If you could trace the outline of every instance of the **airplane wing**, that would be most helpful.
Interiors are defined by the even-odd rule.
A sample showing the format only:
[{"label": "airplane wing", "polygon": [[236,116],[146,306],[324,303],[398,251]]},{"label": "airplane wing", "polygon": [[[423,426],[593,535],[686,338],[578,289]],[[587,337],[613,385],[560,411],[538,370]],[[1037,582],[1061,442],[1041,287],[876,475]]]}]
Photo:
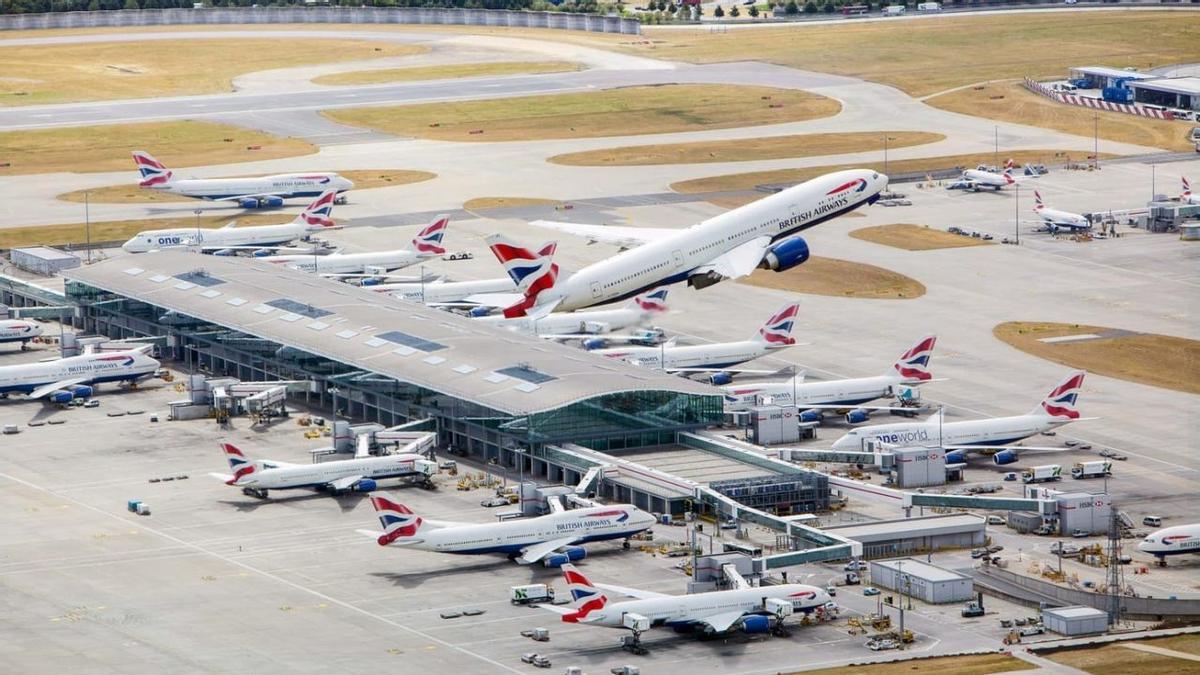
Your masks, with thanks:
[{"label": "airplane wing", "polygon": [[522,550],[522,554],[515,559],[519,564],[526,565],[534,563],[540,560],[547,555],[565,546],[572,544],[577,539],[574,537],[567,537],[532,545]]},{"label": "airplane wing", "polygon": [[771,238],[763,236],[749,241],[719,256],[706,265],[701,266],[696,272],[702,273],[712,270],[727,279],[736,279],[750,274],[758,267],[771,243]]},{"label": "airplane wing", "polygon": [[537,608],[553,612],[560,615],[565,615],[577,612],[574,608],[543,603],[534,606]]},{"label": "airplane wing", "polygon": [[1064,447],[1042,446],[1002,445],[946,445],[942,448],[949,450],[1008,450],[1021,451],[1025,450],[1044,451],[1055,451],[1059,452],[1071,450],[1073,448]]},{"label": "airplane wing", "polygon": [[226,483],[233,480],[233,476],[229,474],[209,473],[209,475],[222,481]]},{"label": "airplane wing", "polygon": [[27,397],[31,399],[35,399],[43,397],[53,392],[67,387],[85,382],[87,378],[72,378],[44,385],[33,390]]},{"label": "airplane wing", "polygon": [[288,195],[284,193],[256,193],[252,194],[247,194],[227,196],[218,198],[213,198],[209,201],[238,201],[242,199],[259,199],[271,197],[277,197],[286,198]]},{"label": "airplane wing", "polygon": [[902,412],[921,413],[929,407],[927,406],[910,407],[898,406],[878,406],[856,405],[816,404],[805,404],[798,407],[805,409],[842,410],[853,410],[896,411]]},{"label": "airplane wing", "polygon": [[702,618],[698,622],[707,625],[715,632],[722,633],[727,631],[744,616],[744,612],[740,610],[736,610],[712,615]]},{"label": "airplane wing", "polygon": [[639,599],[649,599],[671,597],[670,595],[640,589],[630,588],[616,585],[597,583],[593,583],[596,587]]},{"label": "airplane wing", "polygon": [[483,293],[468,296],[459,301],[461,303],[467,303],[477,306],[502,307],[508,307],[519,302],[524,299],[524,295],[517,293]]},{"label": "airplane wing", "polygon": [[633,248],[645,243],[677,234],[680,230],[667,228],[645,228],[580,224],[556,221],[537,220],[529,223],[534,226],[575,235],[586,239],[591,243],[604,243],[619,246],[623,248]]},{"label": "airplane wing", "polygon": [[348,490],[354,487],[358,482],[362,480],[363,476],[359,475],[354,475],[341,478],[328,483],[327,484],[328,488],[336,492]]}]

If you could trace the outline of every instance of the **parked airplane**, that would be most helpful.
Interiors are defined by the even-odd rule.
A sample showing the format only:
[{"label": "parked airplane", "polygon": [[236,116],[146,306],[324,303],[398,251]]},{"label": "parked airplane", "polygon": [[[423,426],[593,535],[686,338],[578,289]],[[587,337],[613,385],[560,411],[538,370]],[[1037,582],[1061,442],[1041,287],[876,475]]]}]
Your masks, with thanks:
[{"label": "parked airplane", "polygon": [[667,289],[658,289],[649,293],[635,297],[631,307],[575,312],[556,312],[541,316],[528,315],[520,317],[509,318],[502,316],[485,316],[475,319],[495,326],[550,339],[572,339],[607,334],[645,324],[652,316],[666,311]]},{"label": "parked airplane", "polygon": [[265,256],[259,259],[275,264],[332,277],[351,277],[378,276],[394,270],[411,266],[424,260],[442,255],[447,251],[441,245],[449,220],[448,215],[439,215],[412,239],[410,249],[356,253],[335,252],[327,255],[310,255],[296,254]]},{"label": "parked airplane", "polygon": [[253,460],[232,444],[222,444],[221,447],[229,463],[232,474],[210,473],[228,485],[242,488],[244,494],[266,499],[269,490],[307,488],[325,490],[337,494],[349,491],[369,492],[377,489],[377,480],[409,476],[422,476],[426,479],[436,471],[436,465],[421,455],[408,453],[365,457],[308,464],[293,464],[271,460]]},{"label": "parked airplane", "polygon": [[962,171],[961,177],[946,188],[949,189],[963,189],[977,192],[982,188],[988,188],[998,191],[1003,188],[1023,181],[1036,176],[1018,176],[1014,174],[1013,160],[1006,161],[1005,170],[1001,173],[997,173],[980,169],[971,169]]},{"label": "parked airplane", "polygon": [[947,463],[960,463],[965,461],[966,453],[975,450],[997,451],[992,455],[994,463],[1001,465],[1018,461],[1018,452],[1024,450],[1061,450],[1053,448],[1010,445],[1016,442],[1081,419],[1076,406],[1085,374],[1082,370],[1070,374],[1061,382],[1028,414],[978,420],[944,422],[940,411],[923,422],[898,423],[869,426],[851,430],[832,445],[833,450],[862,451],[867,441],[896,445],[926,447],[939,447],[949,451],[946,458]]},{"label": "parked airplane", "polygon": [[159,362],[147,355],[153,345],[140,345],[127,350],[92,353],[35,363],[0,366],[0,397],[6,397],[11,393],[23,393],[32,399],[45,398],[54,403],[68,403],[74,398],[86,398],[92,396],[95,386],[101,383],[125,381],[134,383],[157,372],[160,366]]},{"label": "parked airplane", "polygon": [[495,523],[465,523],[429,520],[415,515],[405,506],[380,493],[373,493],[370,497],[383,528],[383,535],[364,530],[358,532],[377,539],[380,546],[394,545],[426,551],[456,554],[505,554],[520,564],[526,565],[541,561],[547,567],[555,567],[586,558],[586,550],[581,545],[590,542],[628,538],[651,527],[655,522],[654,516],[628,504],[589,507],[555,512],[539,517],[514,519]]},{"label": "parked airplane", "polygon": [[[664,626],[705,635],[722,634],[737,630],[752,634],[768,633],[776,629],[787,616],[795,612],[810,612],[829,603],[831,599],[825,589],[803,584],[787,584],[755,587],[743,586],[735,589],[682,595],[671,595],[631,588],[591,582],[572,565],[566,564],[561,567],[573,601],[571,608],[542,603],[539,607],[559,614],[564,622],[632,630],[636,636],[651,628]],[[613,602],[605,590],[632,597],[636,599]]]},{"label": "parked airplane", "polygon": [[1035,205],[1033,210],[1052,234],[1060,229],[1065,229],[1073,231],[1084,231],[1092,229],[1092,223],[1087,215],[1057,210],[1046,207],[1040,193],[1035,190]]},{"label": "parked airplane", "polygon": [[785,381],[752,383],[724,386],[726,410],[747,410],[757,405],[760,398],[770,397],[774,405],[794,405],[801,410],[801,421],[819,421],[823,410],[846,410],[846,422],[853,424],[865,421],[871,410],[912,410],[894,406],[865,406],[860,405],[877,399],[899,396],[901,387],[917,385],[933,379],[928,367],[936,342],[936,335],[922,338],[908,350],[883,374],[878,376],[814,382],[805,382],[802,374]]},{"label": "parked airplane", "polygon": [[235,201],[243,208],[280,207],[287,198],[314,198],[330,190],[340,194],[354,188],[353,182],[334,173],[282,174],[247,178],[179,179],[163,164],[144,151],[133,151],[133,157],[141,176],[140,187],[211,201]]},{"label": "parked airplane", "polygon": [[[887,177],[874,171],[859,169],[830,173],[683,229],[615,227],[541,221],[532,224],[631,249],[588,266],[557,283],[540,282],[531,286],[525,298],[504,310],[507,317],[522,316],[536,306],[547,310],[570,311],[626,299],[657,287],[683,282],[698,289],[747,275],[759,267],[781,272],[803,263],[809,256],[808,245],[796,233],[875,201],[887,183]],[[548,273],[529,252],[500,234],[487,238],[495,254],[518,285],[526,275]]]},{"label": "parked airplane", "polygon": [[1193,194],[1191,190],[1190,184],[1187,178],[1181,176],[1182,192],[1180,196],[1180,201],[1189,204],[1196,205],[1200,205],[1200,195]]},{"label": "parked airplane", "polygon": [[508,276],[500,278],[454,282],[448,282],[437,280],[425,283],[411,282],[395,283],[363,284],[373,291],[390,294],[403,299],[432,306],[475,306],[480,303],[472,302],[472,296],[508,293],[516,292],[516,286]]},{"label": "parked airplane", "polygon": [[189,227],[142,231],[123,244],[121,248],[130,253],[138,253],[173,247],[197,247],[204,252],[220,254],[231,254],[240,249],[253,250],[285,243],[305,237],[314,232],[336,227],[331,217],[336,192],[331,190],[323,193],[289,224],[235,227],[236,222],[231,222],[222,228],[207,228]]},{"label": "parked airplane", "polygon": [[1153,555],[1165,563],[1165,557],[1170,555],[1189,554],[1200,554],[1200,523],[1194,523],[1169,527],[1153,532],[1137,545],[1138,550]]},{"label": "parked airplane", "polygon": [[23,351],[29,341],[44,334],[42,325],[34,321],[23,319],[5,319],[0,321],[0,343],[19,342]]}]

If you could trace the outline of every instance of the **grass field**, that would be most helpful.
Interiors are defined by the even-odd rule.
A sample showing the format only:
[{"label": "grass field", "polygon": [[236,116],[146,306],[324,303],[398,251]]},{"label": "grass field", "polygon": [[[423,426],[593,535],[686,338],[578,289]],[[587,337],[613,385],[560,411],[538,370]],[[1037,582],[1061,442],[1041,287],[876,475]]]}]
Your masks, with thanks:
[{"label": "grass field", "polygon": [[1157,120],[1113,112],[1097,112],[1087,109],[1054,102],[1030,92],[1018,83],[985,85],[982,89],[968,88],[937,96],[926,101],[931,105],[950,111],[1002,121],[1053,129],[1090,138],[1096,131],[1102,139],[1160,148],[1180,152],[1193,150],[1193,144],[1186,139],[1192,125],[1188,123]]},{"label": "grass field", "polygon": [[0,104],[9,106],[215,93],[231,91],[232,80],[239,75],[262,70],[342,61],[411,55],[427,51],[426,47],[364,41],[322,38],[301,40],[253,38],[217,38],[213,39],[187,39],[170,42],[107,42],[27,46],[0,46],[0,58],[5,76],[0,77]]},{"label": "grass field", "polygon": [[558,205],[559,201],[549,199],[517,197],[481,197],[471,199],[463,204],[463,209],[469,211],[475,211],[526,206],[541,206]]},{"label": "grass field", "polygon": [[1044,655],[1050,660],[1097,675],[1181,675],[1185,673],[1200,673],[1200,662],[1164,654],[1136,650],[1130,645],[1143,645],[1196,655],[1200,652],[1200,635],[1187,635],[1175,637],[1112,643],[1097,648],[1061,651]]},{"label": "grass field", "polygon": [[[832,171],[856,168],[867,168],[883,171],[883,161],[871,161],[858,163],[720,175],[682,181],[671,184],[671,189],[683,193],[696,193],[729,190],[751,189],[764,184],[801,182]],[[992,153],[944,156],[892,161],[888,162],[888,171],[894,174],[945,169],[956,167],[973,168],[982,163],[991,165],[994,157]],[[1064,162],[1069,159],[1082,161],[1086,153],[1065,153],[1053,150],[1024,150],[1000,154],[1001,162],[1011,157],[1019,164],[1030,162],[1050,164]],[[1111,157],[1111,154],[1101,153],[1101,159]]]},{"label": "grass field", "polygon": [[994,336],[1019,350],[1057,363],[1114,378],[1196,394],[1200,392],[1200,341],[1155,334],[1139,334],[1061,343],[1047,343],[1038,341],[1044,338],[1080,334],[1102,334],[1113,329],[1094,326],[1056,323],[1027,322],[1007,322],[993,328]]},{"label": "grass field", "polygon": [[505,141],[594,137],[705,130],[791,122],[830,116],[840,111],[840,104],[831,99],[802,91],[735,85],[668,85],[632,87],[603,91],[463,102],[331,110],[323,114],[340,123],[371,128],[395,135],[454,141]]},{"label": "grass field", "polygon": [[448,79],[525,74],[535,74],[574,71],[582,69],[579,64],[557,61],[536,62],[532,61],[518,61],[514,62],[468,63],[346,72],[317,77],[312,80],[315,84],[326,85],[364,85],[408,81]]},{"label": "grass field", "polygon": [[[202,228],[220,227],[235,219],[239,226],[271,224],[282,224],[290,221],[294,216],[288,213],[274,213],[232,216],[210,216],[197,218],[193,216],[116,221],[93,221],[90,225],[91,242],[124,241],[143,230],[198,226]],[[37,245],[53,245],[80,244],[87,241],[85,222],[5,228],[0,229],[0,249]]]},{"label": "grass field", "polygon": [[[78,190],[58,195],[57,200],[82,203],[86,199],[92,203],[153,203],[194,201],[190,198],[154,190],[138,188],[137,184],[123,184],[84,190]],[[430,172],[405,170],[343,170],[337,172],[355,183],[355,190],[360,190],[421,182],[435,178],[436,174]]]},{"label": "grass field", "polygon": [[830,258],[812,257],[802,265],[783,272],[759,270],[739,282],[766,288],[818,295],[874,299],[913,299],[925,294],[926,289],[920,282],[898,273],[872,265]]},{"label": "grass field", "polygon": [[803,671],[792,675],[928,675],[988,675],[1002,672],[1034,669],[1033,665],[1006,654],[983,654],[977,655],[930,658],[878,664],[837,667]]},{"label": "grass field", "polygon": [[893,149],[937,142],[945,139],[944,134],[909,131],[889,131],[885,132],[859,132],[808,134],[718,141],[618,147],[563,154],[548,158],[551,163],[580,166],[631,166],[706,163],[779,159],[841,154],[882,149],[884,133],[889,137],[888,146]]},{"label": "grass field", "polygon": [[300,156],[315,153],[317,148],[303,140],[281,137],[227,125],[195,121],[163,122],[14,131],[0,133],[0,164],[0,177],[7,176],[59,172],[81,173],[129,170],[131,178],[136,178],[136,170],[130,152],[139,149],[148,151],[170,168],[243,162]]},{"label": "grass field", "polygon": [[976,82],[1025,77],[1064,76],[1070,66],[1097,65],[1146,68],[1168,64],[1200,62],[1200,46],[1193,17],[1171,12],[1084,12],[1064,11],[952,17],[911,21],[857,23],[813,26],[790,26],[754,30],[750,40],[746,31],[710,32],[706,29],[686,30],[645,28],[649,43],[621,46],[627,51],[653,57],[701,63],[758,60],[804,69],[847,75],[896,86],[912,95],[921,96]]},{"label": "grass field", "polygon": [[988,245],[992,243],[978,238],[958,235],[924,226],[912,224],[889,224],[858,229],[850,232],[849,237],[911,251],[931,250],[949,248],[968,247]]}]

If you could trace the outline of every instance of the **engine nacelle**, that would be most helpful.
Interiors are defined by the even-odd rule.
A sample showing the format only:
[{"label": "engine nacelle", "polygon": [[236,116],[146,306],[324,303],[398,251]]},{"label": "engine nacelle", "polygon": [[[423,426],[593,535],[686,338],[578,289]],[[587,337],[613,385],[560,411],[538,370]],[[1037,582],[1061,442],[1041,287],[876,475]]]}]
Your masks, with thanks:
[{"label": "engine nacelle", "polygon": [[92,396],[93,392],[93,387],[86,385],[79,384],[68,387],[68,389],[74,398],[87,398]]},{"label": "engine nacelle", "polygon": [[581,321],[579,328],[579,332],[582,333],[595,335],[605,333],[609,331],[609,324],[604,322],[594,321]]},{"label": "engine nacelle", "polygon": [[733,374],[722,371],[713,373],[708,378],[711,384],[715,386],[723,386],[732,383],[733,379]]},{"label": "engine nacelle", "polygon": [[354,488],[356,491],[365,493],[375,491],[377,488],[377,481],[370,479],[362,479],[356,484]]},{"label": "engine nacelle", "polygon": [[993,454],[993,462],[997,465],[1004,465],[1014,463],[1019,460],[1017,453],[1010,450],[1003,450]]},{"label": "engine nacelle", "polygon": [[823,419],[823,412],[820,410],[805,410],[800,413],[799,417],[800,421],[806,423],[821,422]]},{"label": "engine nacelle", "polygon": [[741,631],[748,634],[760,634],[769,633],[772,629],[772,621],[770,617],[759,615],[752,615],[744,618],[741,624]]},{"label": "engine nacelle", "polygon": [[870,415],[869,411],[862,409],[856,409],[848,412],[845,416],[846,422],[850,424],[858,424],[866,421],[869,419]]},{"label": "engine nacelle", "polygon": [[265,248],[261,248],[255,250],[251,253],[252,257],[259,258],[268,257],[274,254],[274,250]]},{"label": "engine nacelle", "polygon": [[492,308],[488,307],[474,307],[469,310],[468,314],[472,317],[481,317],[490,315],[492,312]]},{"label": "engine nacelle", "polygon": [[586,557],[586,548],[575,546],[568,546],[561,552],[550,554],[543,558],[543,565],[548,568],[557,568],[565,564],[582,560]]},{"label": "engine nacelle", "polygon": [[222,249],[213,251],[212,255],[226,257],[233,256],[237,256],[237,250],[233,249]]},{"label": "engine nacelle", "polygon": [[382,279],[375,277],[368,277],[360,280],[359,285],[362,286],[374,286],[382,283]]},{"label": "engine nacelle", "polygon": [[580,546],[567,546],[564,550],[570,561],[573,562],[579,561],[585,559],[587,554],[585,548]]},{"label": "engine nacelle", "polygon": [[242,198],[237,201],[239,206],[244,209],[258,208],[260,201],[256,198]]},{"label": "engine nacelle", "polygon": [[607,341],[602,338],[590,338],[582,340],[582,345],[585,350],[593,350],[605,348]]},{"label": "engine nacelle", "polygon": [[277,208],[283,206],[284,200],[280,197],[273,197],[267,197],[261,200],[260,201],[261,206],[271,208]]},{"label": "engine nacelle", "polygon": [[810,256],[809,248],[805,240],[800,237],[791,237],[775,244],[767,251],[759,265],[760,268],[767,269],[778,272],[785,271],[801,264],[808,260]]},{"label": "engine nacelle", "polygon": [[66,404],[73,400],[74,396],[71,392],[64,390],[57,390],[49,394],[47,398],[52,402],[58,404]]},{"label": "engine nacelle", "polygon": [[959,450],[947,452],[945,456],[945,464],[959,464],[967,462],[967,456],[966,452]]}]

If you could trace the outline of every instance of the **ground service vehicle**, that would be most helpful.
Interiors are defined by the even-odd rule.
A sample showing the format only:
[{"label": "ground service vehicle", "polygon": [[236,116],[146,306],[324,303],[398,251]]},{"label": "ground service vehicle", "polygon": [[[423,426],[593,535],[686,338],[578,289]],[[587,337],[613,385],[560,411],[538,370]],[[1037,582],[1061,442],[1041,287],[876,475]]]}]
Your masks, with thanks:
[{"label": "ground service vehicle", "polygon": [[529,585],[514,586],[510,588],[510,600],[512,604],[521,605],[545,602],[551,602],[554,598],[554,589],[544,584],[531,584]]},{"label": "ground service vehicle", "polygon": [[1062,467],[1059,464],[1036,466],[1022,471],[1022,481],[1027,484],[1032,483],[1045,482],[1049,482],[1061,480]]},{"label": "ground service vehicle", "polygon": [[1072,479],[1079,479],[1110,476],[1112,464],[1108,461],[1099,460],[1079,463],[1076,463],[1071,470]]}]

